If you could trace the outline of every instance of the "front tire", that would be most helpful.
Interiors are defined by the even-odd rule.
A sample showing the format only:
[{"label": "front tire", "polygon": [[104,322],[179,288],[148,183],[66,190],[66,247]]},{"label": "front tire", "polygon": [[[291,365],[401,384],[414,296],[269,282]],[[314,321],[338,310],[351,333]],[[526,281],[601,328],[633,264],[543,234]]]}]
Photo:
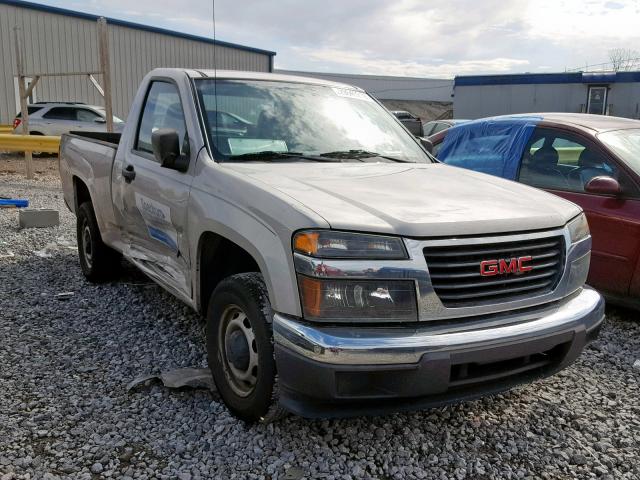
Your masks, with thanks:
[{"label": "front tire", "polygon": [[208,361],[219,394],[230,411],[237,417],[247,422],[271,422],[284,415],[284,411],[278,405],[276,366],[275,365],[271,319],[272,312],[263,278],[259,273],[243,273],[231,276],[221,281],[212,294],[207,314],[207,326],[206,330]]},{"label": "front tire", "polygon": [[91,202],[84,202],[79,207],[77,213],[77,240],[80,264],[82,272],[87,279],[92,282],[101,282],[115,277],[119,270],[121,262],[121,255],[103,243],[93,208]]}]

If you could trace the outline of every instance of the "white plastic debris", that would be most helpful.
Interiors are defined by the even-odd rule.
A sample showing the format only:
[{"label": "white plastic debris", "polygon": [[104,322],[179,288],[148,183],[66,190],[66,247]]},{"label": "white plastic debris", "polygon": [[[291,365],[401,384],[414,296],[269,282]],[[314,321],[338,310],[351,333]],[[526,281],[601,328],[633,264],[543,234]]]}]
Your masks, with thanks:
[{"label": "white plastic debris", "polygon": [[58,246],[62,247],[67,249],[74,250],[77,248],[77,244],[75,240],[73,239],[69,239],[62,236],[58,236],[56,240]]},{"label": "white plastic debris", "polygon": [[50,258],[53,256],[53,252],[58,249],[57,248],[57,244],[53,243],[47,243],[44,248],[40,250],[34,251],[33,252],[35,255],[41,258]]},{"label": "white plastic debris", "polygon": [[55,252],[66,249],[67,250],[76,250],[77,244],[73,241],[61,236],[56,238],[56,242],[47,243],[43,249],[32,252],[37,256],[41,258],[51,258]]}]

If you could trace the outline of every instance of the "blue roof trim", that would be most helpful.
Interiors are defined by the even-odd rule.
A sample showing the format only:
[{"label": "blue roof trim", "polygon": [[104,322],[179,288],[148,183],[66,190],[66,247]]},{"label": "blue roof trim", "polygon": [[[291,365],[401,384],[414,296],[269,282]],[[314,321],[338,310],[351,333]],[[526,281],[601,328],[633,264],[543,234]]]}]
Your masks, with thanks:
[{"label": "blue roof trim", "polygon": [[[201,42],[267,55],[271,57],[275,56],[276,52],[223,41],[195,35],[188,34],[162,28],[106,17],[108,23],[114,25],[161,34]],[[88,20],[96,21],[102,16],[86,13],[20,0],[0,0],[1,4],[24,8]]]},{"label": "blue roof trim", "polygon": [[464,76],[456,76],[454,79],[454,87],[465,86],[509,85],[544,84],[564,84],[601,83],[605,84],[616,83],[625,83],[640,82],[640,72],[577,72],[573,73],[560,73],[526,74],[486,75]]},{"label": "blue roof trim", "polygon": [[626,83],[640,82],[640,74],[639,70],[634,72],[617,72],[616,75],[617,81],[621,83],[623,82]]},{"label": "blue roof trim", "polygon": [[558,74],[518,74],[496,75],[460,76],[454,77],[454,86],[500,85],[519,84],[546,84],[569,83],[582,83],[582,73],[560,73]]},{"label": "blue roof trim", "polygon": [[617,81],[616,72],[583,72],[582,75],[582,83],[616,83]]}]

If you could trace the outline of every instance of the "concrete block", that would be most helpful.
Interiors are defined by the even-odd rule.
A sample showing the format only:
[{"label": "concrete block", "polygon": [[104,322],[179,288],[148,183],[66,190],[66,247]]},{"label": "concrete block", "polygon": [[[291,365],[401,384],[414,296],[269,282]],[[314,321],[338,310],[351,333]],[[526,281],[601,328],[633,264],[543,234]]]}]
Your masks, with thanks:
[{"label": "concrete block", "polygon": [[57,210],[49,209],[19,209],[19,224],[21,228],[46,227],[59,226],[59,213]]}]

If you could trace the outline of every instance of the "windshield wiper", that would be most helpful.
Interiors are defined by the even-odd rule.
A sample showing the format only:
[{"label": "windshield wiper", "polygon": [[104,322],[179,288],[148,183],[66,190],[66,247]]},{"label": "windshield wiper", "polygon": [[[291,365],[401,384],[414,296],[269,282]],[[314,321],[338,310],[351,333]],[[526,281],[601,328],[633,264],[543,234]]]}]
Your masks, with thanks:
[{"label": "windshield wiper", "polygon": [[374,152],[358,149],[353,149],[341,151],[327,152],[319,154],[320,157],[336,158],[359,159],[378,157],[395,162],[408,163],[412,163],[407,160],[387,156]]},{"label": "windshield wiper", "polygon": [[323,162],[330,162],[341,161],[336,158],[334,159],[316,156],[306,155],[300,152],[288,152],[266,151],[260,151],[258,152],[253,152],[230,156],[227,160],[245,160],[250,161],[255,160],[259,161],[266,160],[277,160],[297,158],[304,160]]}]

